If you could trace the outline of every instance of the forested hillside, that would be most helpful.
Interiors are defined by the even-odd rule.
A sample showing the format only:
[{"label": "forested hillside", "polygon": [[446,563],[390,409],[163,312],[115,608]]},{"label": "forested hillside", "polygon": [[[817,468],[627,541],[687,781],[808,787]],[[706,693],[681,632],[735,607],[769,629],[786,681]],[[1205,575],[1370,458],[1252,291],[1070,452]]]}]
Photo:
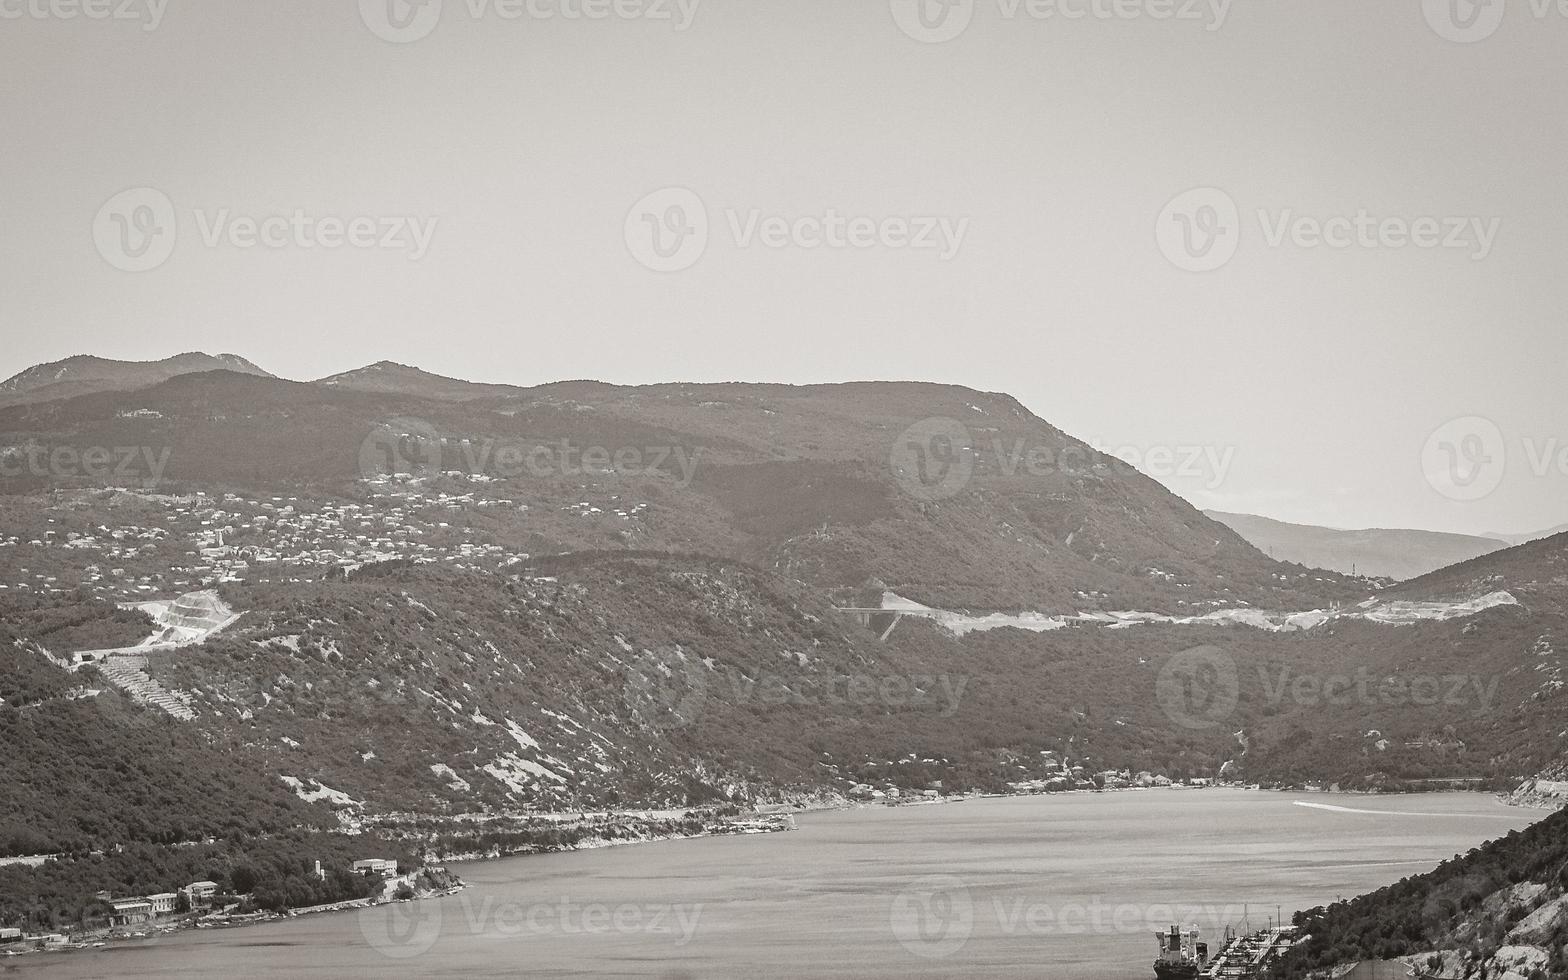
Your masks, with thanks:
[{"label": "forested hillside", "polygon": [[[499,823],[531,814],[702,807],[731,814],[760,802],[1091,787],[1109,771],[1379,791],[1465,784],[1508,789],[1568,756],[1563,729],[1568,535],[1501,552],[1395,587],[1273,561],[1136,470],[1049,426],[1007,396],[929,384],[614,386],[582,382],[523,389],[475,385],[384,365],[311,385],[224,371],[185,374],[154,385],[0,408],[0,623],[0,733],[6,737],[0,855],[66,852],[69,867],[8,868],[6,897],[58,893],[50,915],[81,915],[69,892],[95,875],[148,876],[117,863],[168,846],[184,875],[195,853],[221,872],[300,830],[315,851],[344,856],[337,830],[364,830],[360,848],[411,846],[408,826],[457,850],[549,846],[589,830]],[[310,899],[294,865],[274,863],[267,898]],[[108,450],[116,469],[85,469],[92,446]],[[486,820],[483,834],[456,826],[471,816]]]},{"label": "forested hillside", "polygon": [[1447,861],[1430,873],[1410,878],[1356,899],[1297,915],[1296,924],[1310,937],[1270,974],[1276,980],[1308,977],[1315,970],[1358,961],[1409,957],[1425,976],[1453,978],[1499,977],[1508,969],[1532,980],[1554,980],[1568,975],[1568,811],[1560,811],[1534,825]]}]

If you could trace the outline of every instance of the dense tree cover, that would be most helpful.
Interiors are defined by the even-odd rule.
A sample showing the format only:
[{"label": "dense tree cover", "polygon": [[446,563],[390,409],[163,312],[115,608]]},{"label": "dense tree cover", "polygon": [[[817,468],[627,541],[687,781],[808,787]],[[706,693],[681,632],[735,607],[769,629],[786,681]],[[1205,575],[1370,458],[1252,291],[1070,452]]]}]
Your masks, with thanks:
[{"label": "dense tree cover", "polygon": [[[552,558],[529,569],[558,579],[498,579],[428,567],[378,567],[372,574],[320,583],[307,595],[280,587],[227,585],[224,597],[258,613],[250,620],[298,637],[285,648],[241,627],[168,665],[169,684],[188,690],[218,688],[254,714],[252,726],[346,749],[339,767],[317,770],[325,782],[354,794],[383,794],[404,802],[439,791],[427,764],[447,761],[481,793],[505,802],[493,777],[474,770],[473,744],[508,748],[507,732],[480,724],[454,739],[452,701],[495,719],[516,717],[539,738],[565,737],[566,744],[546,750],[568,761],[587,736],[539,714],[540,707],[583,721],[625,753],[577,797],[557,805],[696,805],[729,798],[721,786],[745,783],[760,791],[830,785],[865,759],[931,758],[934,775],[912,775],[911,789],[939,779],[951,790],[1000,790],[1023,773],[1002,761],[1003,749],[1098,751],[1105,766],[1141,763],[1178,776],[1212,775],[1224,758],[1222,737],[1197,756],[1186,739],[1165,737],[1169,723],[1152,697],[1153,670],[1116,680],[1128,658],[1081,657],[1076,642],[1100,642],[1104,631],[1082,631],[1039,650],[1025,647],[1036,636],[974,637],[968,652],[928,623],[909,621],[890,645],[839,617],[807,590],[740,563],[690,556],[641,553]],[[1095,738],[1102,727],[1116,732],[1115,742]],[[711,764],[700,770],[683,761],[694,756]],[[1160,651],[1154,636],[1141,649]],[[267,683],[286,673],[289,685]]]},{"label": "dense tree cover", "polygon": [[0,702],[14,709],[65,696],[87,677],[75,677],[51,664],[35,647],[13,641],[0,643]]},{"label": "dense tree cover", "polygon": [[[179,819],[136,818],[133,840],[229,833],[220,812],[280,825],[298,802],[260,773],[295,772],[390,807],[471,807],[475,798],[502,805],[518,803],[482,765],[517,746],[504,726],[463,723],[469,710],[491,721],[515,717],[579,772],[586,736],[539,712],[542,707],[588,725],[616,750],[611,772],[583,787],[541,783],[549,807],[704,804],[756,792],[869,782],[918,789],[1001,791],[1011,781],[1040,777],[1039,752],[1049,749],[1089,768],[1144,769],[1176,779],[1213,775],[1234,759],[1238,778],[1278,785],[1335,784],[1347,789],[1419,789],[1422,779],[1478,775],[1501,781],[1534,771],[1528,746],[1537,718],[1500,708],[1521,696],[1530,671],[1502,676],[1487,711],[1453,711],[1441,705],[1318,705],[1280,694],[1287,672],[1343,670],[1369,643],[1382,642],[1408,670],[1447,671],[1480,665],[1488,643],[1518,639],[1515,612],[1502,609],[1470,621],[1393,629],[1358,623],[1297,635],[1151,624],[1125,631],[1079,626],[1041,634],[1004,629],[955,638],[927,621],[905,619],[885,643],[831,609],[814,590],[740,562],[648,551],[553,557],[506,578],[418,565],[376,566],[344,580],[223,586],[226,600],[252,612],[227,634],[154,665],[160,679],[201,699],[200,737],[156,714],[135,713],[137,731],[120,752],[92,741],[106,729],[93,713],[122,703],[112,691],[91,704],[56,704],[1,720],[39,748],[13,765],[42,763],[5,806],[36,810],[52,795],[35,789],[53,765],[92,802],[51,823],[49,836],[0,807],[0,846],[13,852],[87,847],[123,832],[107,800],[122,788],[142,801],[177,783],[156,767],[206,738],[206,765],[180,766],[180,783],[197,782],[199,799],[232,799],[237,791],[256,793],[261,805],[154,807]],[[1235,662],[1239,695],[1232,715],[1208,729],[1185,728],[1159,701],[1158,676],[1171,651],[1206,639]],[[71,678],[29,651],[0,644],[44,689],[27,697],[58,696]],[[430,773],[431,762],[448,763],[471,788],[461,793]],[[878,684],[870,697],[849,697],[849,676]]]},{"label": "dense tree cover", "polygon": [[47,595],[8,595],[0,600],[0,702],[16,708],[58,698],[83,685],[101,686],[91,669],[76,675],[58,668],[57,663],[69,662],[75,650],[112,648],[137,643],[152,632],[152,620],[139,610],[127,610],[79,591]]},{"label": "dense tree cover", "polygon": [[[642,550],[541,558],[504,577],[418,564],[389,563],[307,583],[225,584],[222,596],[248,616],[223,635],[154,665],[165,685],[196,693],[203,726],[218,745],[261,745],[274,766],[296,766],[337,789],[393,808],[534,804],[560,809],[624,805],[699,805],[747,792],[888,781],[902,788],[999,791],[1010,781],[1039,777],[1038,753],[1049,749],[1089,768],[1147,770],[1176,779],[1215,776],[1228,760],[1236,778],[1268,785],[1390,790],[1427,788],[1429,778],[1481,777],[1480,787],[1505,788],[1548,763],[1540,737],[1546,713],[1509,711],[1539,683],[1535,671],[1500,670],[1485,704],[1318,703],[1292,686],[1299,677],[1350,676],[1376,647],[1394,677],[1483,673],[1523,636],[1517,611],[1501,609],[1470,620],[1396,628],[1353,622],[1297,634],[1151,623],[1120,631],[1082,625],[1038,634],[1009,628],[957,637],[924,620],[904,619],[883,644],[809,587],[739,562]],[[1237,697],[1232,713],[1207,729],[1184,726],[1159,699],[1159,676],[1173,654],[1200,641],[1218,648],[1235,666]],[[518,747],[500,720],[514,718],[578,774],[601,760],[584,755],[589,738],[562,715],[593,730],[613,757],[611,771],[588,781],[539,782],[539,798],[520,801],[483,766]],[[433,762],[450,766],[469,788],[455,790],[430,772]],[[912,756],[930,771],[870,769]]]},{"label": "dense tree cover", "polygon": [[[120,896],[174,890],[196,880],[214,880],[226,891],[251,894],[248,902],[258,908],[278,909],[360,898],[379,885],[349,871],[353,859],[398,855],[404,849],[374,836],[355,839],[317,829],[337,825],[329,809],[304,803],[243,748],[212,746],[197,730],[131,704],[89,667],[72,674],[52,663],[38,646],[39,638],[71,636],[70,642],[122,644],[147,632],[145,616],[121,616],[113,607],[89,602],[22,602],[9,606],[0,633],[0,819],[0,856],[59,854],[39,867],[16,864],[0,867],[0,924],[37,930],[101,924],[108,910],[92,897],[102,890]],[[324,881],[311,874],[318,858],[329,871]],[[83,688],[99,690],[96,696],[79,696]]]},{"label": "dense tree cover", "polygon": [[[271,836],[236,835],[234,839],[174,847],[139,842],[120,845],[103,852],[78,854],[34,868],[16,865],[0,867],[0,924],[38,931],[101,925],[108,911],[93,895],[103,890],[119,897],[178,890],[196,880],[216,882],[220,895],[233,897],[243,908],[276,911],[361,898],[380,892],[381,879],[353,873],[352,862],[367,858],[396,858],[403,868],[418,867],[417,858],[397,843],[375,835],[355,837],[304,830],[287,830]],[[325,880],[314,877],[314,864],[320,860],[326,873]]]},{"label": "dense tree cover", "polygon": [[135,644],[148,636],[153,630],[152,619],[138,609],[122,609],[112,603],[92,597],[81,588],[72,592],[44,595],[12,594],[0,601],[5,624],[10,633],[34,640],[62,659],[68,660],[74,651],[113,648]]},{"label": "dense tree cover", "polygon": [[56,700],[29,708],[0,707],[0,786],[0,855],[91,851],[130,842],[168,844],[271,833],[297,826],[332,824],[331,812],[303,803],[272,775],[242,752],[214,750],[194,731],[170,719],[132,706],[111,689],[93,700]]},{"label": "dense tree cover", "polygon": [[[1525,881],[1545,885],[1547,901],[1568,891],[1568,811],[1560,811],[1521,831],[1516,831],[1448,861],[1430,873],[1410,878],[1352,900],[1299,913],[1294,922],[1310,937],[1273,969],[1270,980],[1301,980],[1312,970],[1366,959],[1387,959],[1431,950],[1461,946],[1484,958],[1495,952],[1512,921],[1492,921],[1482,910],[1483,901],[1499,890]],[[1568,929],[1560,921],[1548,946],[1554,953],[1547,977],[1568,976],[1563,944],[1568,943]]]},{"label": "dense tree cover", "polygon": [[89,666],[72,674],[53,663],[37,648],[41,639],[68,632],[106,642],[124,642],[130,629],[144,635],[149,628],[140,612],[128,619],[108,603],[66,601],[36,602],[25,600],[6,606],[0,636],[0,772],[0,856],[103,850],[127,844],[174,844],[275,833],[293,827],[336,826],[331,811],[304,803],[242,747],[214,747],[195,729],[134,705]]}]

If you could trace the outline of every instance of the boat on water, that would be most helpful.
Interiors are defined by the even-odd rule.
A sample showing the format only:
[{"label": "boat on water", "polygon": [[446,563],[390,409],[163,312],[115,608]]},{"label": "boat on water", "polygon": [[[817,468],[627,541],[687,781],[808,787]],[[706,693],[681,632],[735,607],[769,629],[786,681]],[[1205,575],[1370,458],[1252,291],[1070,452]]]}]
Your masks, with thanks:
[{"label": "boat on water", "polygon": [[1228,927],[1219,952],[1211,958],[1208,945],[1194,925],[1183,930],[1173,924],[1168,933],[1156,933],[1161,950],[1153,966],[1157,980],[1259,980],[1276,959],[1298,943],[1297,930],[1292,926],[1274,927],[1246,935],[1238,935]]},{"label": "boat on water", "polygon": [[1160,955],[1153,964],[1157,980],[1196,980],[1208,966],[1208,944],[1201,941],[1199,930],[1195,926],[1182,931],[1177,925],[1172,925],[1168,934],[1160,933],[1155,934],[1160,943]]}]

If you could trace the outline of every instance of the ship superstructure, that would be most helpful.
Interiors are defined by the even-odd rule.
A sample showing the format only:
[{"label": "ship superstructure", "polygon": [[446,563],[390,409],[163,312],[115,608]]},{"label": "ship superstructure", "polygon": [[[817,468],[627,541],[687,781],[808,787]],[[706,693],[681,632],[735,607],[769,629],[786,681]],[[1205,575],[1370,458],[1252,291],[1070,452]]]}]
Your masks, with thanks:
[{"label": "ship superstructure", "polygon": [[1173,924],[1168,933],[1156,933],[1160,946],[1160,954],[1154,964],[1157,980],[1197,980],[1208,967],[1208,945],[1201,940],[1200,931],[1193,925],[1184,930]]}]

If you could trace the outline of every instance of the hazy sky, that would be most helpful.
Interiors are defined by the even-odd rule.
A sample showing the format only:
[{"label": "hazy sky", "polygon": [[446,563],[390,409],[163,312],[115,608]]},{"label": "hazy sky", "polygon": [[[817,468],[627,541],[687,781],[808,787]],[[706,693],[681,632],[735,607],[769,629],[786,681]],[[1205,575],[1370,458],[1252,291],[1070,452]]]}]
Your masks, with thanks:
[{"label": "hazy sky", "polygon": [[[1521,532],[1568,521],[1568,96],[1568,18],[1520,0],[1484,8],[1451,1],[965,0],[840,0],[428,0],[418,8],[396,0],[0,0],[0,128],[8,151],[0,155],[0,376],[77,352],[146,360],[190,349],[239,352],[283,377],[310,379],[387,358],[457,377],[528,384],[575,377],[612,381],[925,379],[1009,392],[1068,433],[1134,457],[1193,503],[1327,524]],[[1327,223],[1329,246],[1301,218]]]}]

